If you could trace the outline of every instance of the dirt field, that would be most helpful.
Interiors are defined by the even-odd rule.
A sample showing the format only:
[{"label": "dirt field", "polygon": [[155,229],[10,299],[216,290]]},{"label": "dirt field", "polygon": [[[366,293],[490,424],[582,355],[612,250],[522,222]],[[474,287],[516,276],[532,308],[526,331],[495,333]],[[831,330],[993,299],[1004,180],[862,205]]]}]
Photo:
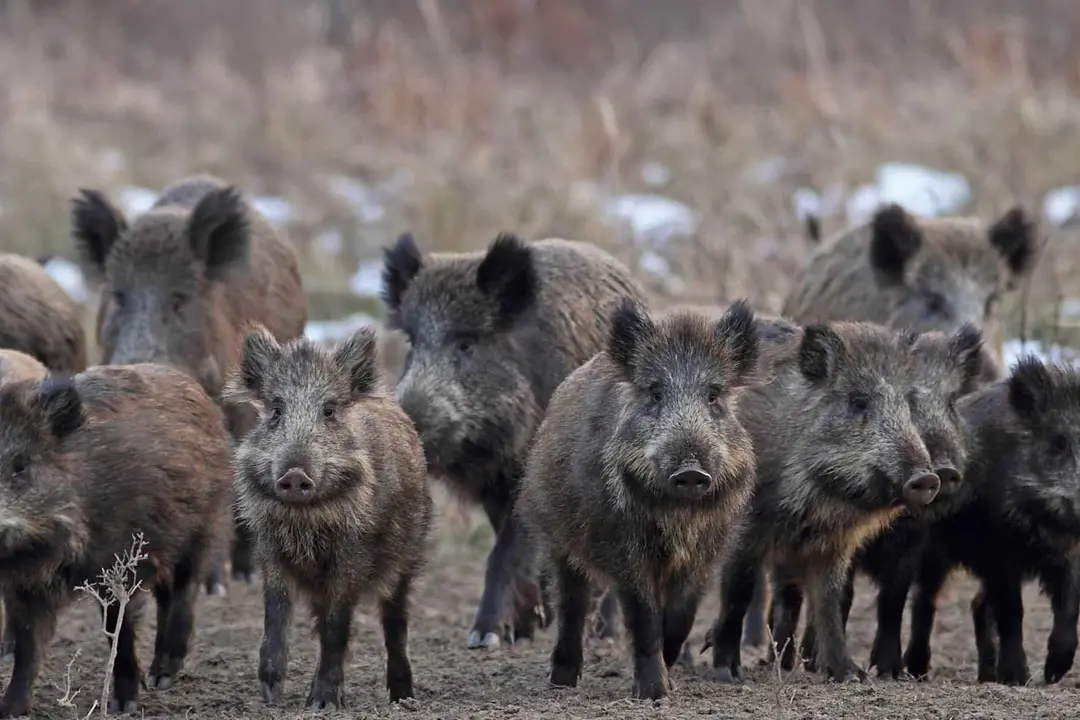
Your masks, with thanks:
[{"label": "dirt field", "polygon": [[[861,718],[920,718],[1075,718],[1080,714],[1077,672],[1070,673],[1058,687],[1041,688],[1041,669],[1050,621],[1049,606],[1033,586],[1027,588],[1025,628],[1029,663],[1038,680],[1028,689],[975,684],[975,654],[967,609],[974,588],[969,578],[955,578],[943,600],[934,642],[933,680],[929,683],[875,681],[865,685],[829,686],[799,670],[777,679],[775,668],[752,668],[750,679],[738,686],[722,686],[710,680],[708,656],[697,657],[694,669],[675,669],[676,697],[658,704],[630,700],[632,674],[623,641],[608,646],[592,638],[587,644],[585,674],[577,690],[557,690],[547,686],[548,657],[555,629],[542,632],[535,644],[490,652],[465,650],[464,641],[481,589],[484,556],[491,536],[475,519],[467,527],[446,518],[439,543],[432,543],[430,568],[415,594],[410,643],[418,696],[406,707],[390,707],[383,684],[384,656],[377,615],[366,608],[357,611],[351,661],[346,670],[348,712],[323,717],[480,718],[618,718],[719,716],[726,718]],[[292,631],[290,669],[283,707],[269,709],[260,699],[255,672],[262,629],[261,596],[258,586],[232,585],[226,598],[200,596],[195,642],[184,671],[171,691],[143,693],[144,718],[293,718],[308,715],[302,708],[318,651],[307,615],[298,615]],[[101,687],[101,669],[107,656],[96,608],[84,600],[67,612],[37,684],[34,717],[71,720],[85,716]],[[861,581],[849,628],[855,657],[865,663],[873,632],[872,594]],[[691,642],[696,652],[717,608],[714,595],[700,614]],[[145,669],[151,657],[152,618],[142,624],[139,655]],[[74,707],[61,707],[66,667],[79,650],[71,667],[70,688],[79,690]],[[760,654],[750,652],[747,663],[754,667]],[[5,685],[11,669],[7,664],[0,672]]]}]

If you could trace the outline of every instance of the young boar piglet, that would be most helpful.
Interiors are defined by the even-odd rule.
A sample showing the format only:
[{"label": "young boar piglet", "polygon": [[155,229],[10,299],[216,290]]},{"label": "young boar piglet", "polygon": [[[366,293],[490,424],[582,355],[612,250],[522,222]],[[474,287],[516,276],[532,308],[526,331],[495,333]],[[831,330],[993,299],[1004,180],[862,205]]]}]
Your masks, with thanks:
[{"label": "young boar piglet", "polygon": [[282,345],[262,326],[254,326],[244,341],[239,369],[229,382],[226,394],[254,403],[260,420],[236,451],[236,484],[240,517],[253,531],[257,559],[264,578],[265,619],[258,671],[263,697],[268,703],[280,700],[287,669],[287,632],[298,592],[307,596],[314,615],[321,653],[306,702],[308,708],[342,707],[344,674],[353,610],[360,600],[370,596],[379,602],[387,658],[386,683],[392,702],[413,696],[413,677],[407,650],[408,603],[413,582],[422,565],[432,509],[421,444],[412,424],[387,391],[381,374],[376,328],[365,326],[331,350],[302,338]]},{"label": "young boar piglet", "polygon": [[[502,639],[531,637],[542,593],[538,583],[515,572],[521,554],[518,525],[512,510],[529,446],[554,389],[572,371],[603,348],[612,309],[619,298],[629,295],[645,303],[644,292],[622,264],[593,244],[549,238],[527,243],[510,234],[500,234],[483,252],[422,254],[408,233],[385,251],[384,299],[388,309],[387,326],[404,332],[412,344],[395,394],[421,437],[429,470],[470,502],[481,505],[497,536],[488,558],[483,593],[467,642],[469,648],[495,647]],[[505,632],[504,619],[513,595],[514,633]]]},{"label": "young boar piglet", "polygon": [[[87,581],[101,585],[101,576],[133,542],[133,534],[143,532],[148,558],[137,565],[136,576],[157,600],[157,622],[154,655],[146,682],[151,688],[168,689],[181,668],[189,646],[201,573],[205,570],[228,497],[232,463],[230,444],[222,413],[193,378],[161,365],[96,366],[74,376],[21,381],[0,388],[0,581],[6,607],[14,616],[14,668],[0,707],[0,717],[20,716],[29,712],[32,687],[61,610],[71,598],[74,588]],[[119,627],[110,709],[128,712],[136,710],[142,679],[135,649],[138,605],[129,606]],[[118,604],[112,603],[106,612],[106,630],[117,631]]]},{"label": "young boar piglet", "polygon": [[1022,640],[1022,583],[1037,578],[1052,604],[1053,622],[1044,669],[1044,681],[1056,683],[1073,665],[1077,642],[1077,625],[1080,609],[1080,371],[1027,356],[1015,364],[1007,378],[961,399],[957,407],[968,428],[968,460],[959,494],[963,502],[955,512],[935,522],[920,567],[912,610],[912,629],[905,660],[909,672],[919,678],[929,671],[931,634],[936,597],[953,567],[967,567],[982,585],[972,604],[980,680],[1023,685],[1030,680]]},{"label": "young boar piglet", "polygon": [[[915,426],[926,445],[934,471],[942,482],[939,493],[929,505],[901,515],[883,534],[871,539],[855,554],[843,599],[843,618],[846,625],[854,594],[855,570],[865,573],[879,589],[877,600],[877,628],[869,664],[877,669],[879,676],[897,678],[902,668],[900,631],[904,606],[933,522],[954,510],[966,460],[965,424],[957,409],[959,399],[978,389],[980,369],[984,358],[981,331],[968,322],[949,335],[937,331],[920,334],[912,349],[912,375],[909,401]],[[784,624],[784,633],[790,635],[798,619],[802,596],[799,587],[792,585],[778,592],[785,608],[777,620]],[[815,633],[811,617],[800,647],[811,668]],[[794,666],[794,647],[788,643],[781,661],[784,670]]]},{"label": "young boar piglet", "polygon": [[[895,520],[907,507],[928,505],[937,495],[941,480],[932,472],[930,456],[913,422],[908,400],[913,333],[898,333],[874,324],[838,322],[811,326],[791,333],[792,342],[771,347],[770,380],[749,388],[739,399],[738,417],[753,437],[757,468],[754,497],[742,535],[721,571],[721,610],[705,647],[711,646],[718,679],[730,682],[740,676],[740,639],[745,612],[752,594],[757,568],[767,560],[776,572],[778,593],[791,584],[807,588],[818,633],[817,646],[819,664],[831,678],[865,677],[848,652],[840,605],[849,564],[856,549]],[[776,626],[775,644],[785,649],[794,629]]]},{"label": "young boar piglet", "polygon": [[530,542],[538,542],[557,588],[558,641],[551,655],[551,683],[575,687],[582,672],[584,632],[591,579],[610,584],[617,593],[634,650],[634,696],[654,699],[669,695],[668,667],[675,662],[691,628],[701,596],[713,575],[752,491],[754,466],[750,437],[734,417],[734,400],[755,374],[758,348],[751,309],[744,301],[735,302],[719,320],[686,310],[654,318],[629,297],[614,311],[607,349],[569,375],[553,396],[531,453],[516,510],[526,525]]}]

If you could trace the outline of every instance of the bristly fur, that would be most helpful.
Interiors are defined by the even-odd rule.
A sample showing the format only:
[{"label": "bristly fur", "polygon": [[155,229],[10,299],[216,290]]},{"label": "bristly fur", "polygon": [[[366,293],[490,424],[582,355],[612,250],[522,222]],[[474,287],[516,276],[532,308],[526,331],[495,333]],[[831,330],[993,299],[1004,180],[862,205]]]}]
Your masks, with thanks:
[{"label": "bristly fur", "polygon": [[87,367],[87,340],[84,327],[82,309],[39,263],[30,258],[12,253],[0,253],[0,347],[21,351],[40,362],[53,372],[79,372]]}]

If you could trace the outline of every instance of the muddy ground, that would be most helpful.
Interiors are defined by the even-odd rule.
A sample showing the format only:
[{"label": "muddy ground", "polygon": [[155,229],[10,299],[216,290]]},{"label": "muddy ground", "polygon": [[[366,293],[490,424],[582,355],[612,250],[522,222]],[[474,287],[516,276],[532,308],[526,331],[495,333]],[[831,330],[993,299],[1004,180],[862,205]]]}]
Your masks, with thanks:
[{"label": "muddy ground", "polygon": [[[1050,621],[1048,604],[1033,585],[1026,589],[1025,643],[1036,680],[1026,689],[976,684],[968,604],[975,588],[968,577],[956,577],[943,597],[934,642],[932,679],[929,683],[874,681],[864,685],[824,685],[820,679],[798,670],[778,678],[775,669],[755,667],[759,652],[743,652],[752,668],[748,680],[737,686],[721,686],[708,678],[708,655],[695,658],[694,668],[674,670],[677,692],[673,699],[657,703],[630,700],[632,672],[623,640],[610,644],[588,639],[584,676],[578,688],[557,690],[547,686],[548,659],[555,629],[541,632],[535,644],[486,652],[465,650],[464,642],[481,589],[484,557],[491,535],[477,517],[464,518],[451,507],[431,545],[429,569],[414,595],[410,645],[416,682],[416,699],[406,707],[390,707],[383,684],[384,656],[377,614],[367,607],[357,610],[351,660],[346,670],[348,712],[321,714],[325,717],[351,717],[536,719],[680,717],[765,718],[892,718],[908,720],[936,718],[1080,718],[1080,689],[1076,670],[1055,687],[1042,687],[1041,672]],[[143,692],[142,717],[246,719],[312,717],[302,709],[317,654],[309,617],[299,614],[292,630],[290,668],[282,707],[268,708],[260,699],[255,672],[262,629],[261,586],[232,583],[227,598],[200,596],[194,647],[175,686],[167,692]],[[34,717],[70,720],[85,717],[101,687],[102,668],[108,653],[95,606],[84,600],[67,611],[36,686]],[[852,648],[860,662],[867,662],[873,631],[872,593],[861,580],[849,627]],[[717,609],[714,594],[700,613],[691,641],[695,653]],[[152,617],[143,621],[139,646],[144,669],[151,659]],[[60,704],[65,686],[78,691],[73,707]],[[11,665],[4,666],[0,675],[6,685]]]}]

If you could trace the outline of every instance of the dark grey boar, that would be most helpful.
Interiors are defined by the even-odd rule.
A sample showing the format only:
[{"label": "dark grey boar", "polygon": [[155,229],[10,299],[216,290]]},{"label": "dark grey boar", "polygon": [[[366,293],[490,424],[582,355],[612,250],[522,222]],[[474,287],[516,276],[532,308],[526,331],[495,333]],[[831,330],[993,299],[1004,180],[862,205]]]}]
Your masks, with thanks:
[{"label": "dark grey boar", "polygon": [[[973,324],[964,324],[950,336],[936,331],[920,334],[913,347],[910,404],[914,423],[929,452],[932,468],[941,481],[939,493],[932,503],[900,517],[886,530],[859,549],[854,558],[843,598],[842,611],[845,625],[852,605],[856,570],[865,573],[879,589],[877,600],[877,628],[869,664],[877,668],[880,678],[897,678],[902,668],[900,632],[904,607],[933,523],[953,511],[966,461],[966,426],[957,409],[960,398],[978,389],[983,349],[981,333]],[[770,625],[781,624],[780,634],[792,636],[800,612],[802,593],[796,584],[777,591],[783,608]],[[812,621],[807,624],[801,648],[811,667],[815,632]],[[784,670],[794,666],[794,647],[788,643],[781,661]]]},{"label": "dark grey boar", "polygon": [[540,546],[558,591],[558,640],[551,656],[551,683],[576,687],[583,665],[583,636],[592,577],[611,584],[619,599],[634,649],[634,696],[653,700],[670,694],[668,667],[676,661],[695,619],[698,605],[753,491],[754,459],[750,436],[735,418],[735,400],[755,376],[758,348],[752,311],[744,301],[736,301],[719,320],[685,309],[655,319],[629,298],[614,310],[608,348],[569,375],[553,395],[531,452],[516,508],[530,539]]},{"label": "dark grey boar", "polygon": [[591,244],[555,239],[525,243],[513,235],[501,234],[483,252],[423,255],[407,233],[385,252],[384,299],[388,309],[387,326],[404,331],[412,344],[395,394],[419,432],[430,472],[448,481],[461,496],[482,506],[497,536],[488,560],[483,594],[468,640],[468,647],[489,647],[500,643],[500,630],[513,583],[515,612],[514,637],[531,637],[541,590],[535,583],[514,573],[520,553],[519,533],[512,509],[528,448],[553,391],[568,374],[604,348],[614,303],[628,295],[644,303],[644,292],[621,263]]},{"label": "dark grey boar", "polygon": [[928,674],[930,661],[930,639],[937,595],[953,568],[966,567],[980,582],[981,588],[972,603],[980,682],[995,681],[1009,685],[1026,684],[1030,679],[1022,637],[1023,606],[1021,590],[1024,581],[1037,578],[1051,602],[1053,618],[1043,675],[1046,683],[1056,683],[1072,666],[1077,646],[1077,625],[1080,614],[1080,371],[1027,356],[1015,364],[1008,378],[960,399],[957,410],[966,423],[968,459],[954,512],[935,522],[920,565],[912,608],[911,638],[904,658],[909,673],[919,678]]},{"label": "dark grey boar", "polygon": [[267,329],[257,326],[244,342],[241,364],[228,389],[228,396],[254,403],[260,420],[238,448],[236,482],[240,515],[254,532],[258,562],[264,578],[265,622],[258,672],[263,698],[270,703],[280,699],[287,671],[287,635],[298,590],[310,600],[320,644],[320,659],[306,700],[307,709],[343,706],[344,661],[354,608],[364,596],[378,599],[387,656],[386,682],[392,702],[413,696],[413,675],[407,651],[408,603],[412,585],[422,565],[432,510],[421,443],[409,419],[390,396],[382,376],[375,328],[363,328],[331,350],[301,338],[281,346]]},{"label": "dark grey boar", "polygon": [[[802,325],[837,320],[872,322],[919,332],[938,330],[951,333],[967,321],[975,324],[994,345],[999,345],[999,300],[1029,274],[1037,261],[1038,239],[1037,221],[1020,206],[1013,207],[991,223],[968,217],[921,218],[912,215],[896,203],[879,208],[869,221],[845,231],[822,243],[799,275],[782,308],[782,314]],[[991,381],[1001,374],[998,360],[984,369],[984,380]],[[996,349],[986,357],[993,357],[1000,350]]]},{"label": "dark grey boar", "polygon": [[[162,365],[141,364],[125,366],[93,367],[75,376],[21,381],[0,388],[0,581],[7,610],[14,615],[14,670],[0,705],[0,717],[13,717],[29,713],[33,686],[58,618],[78,584],[100,582],[100,572],[113,566],[117,556],[132,545],[134,533],[143,532],[149,558],[137,566],[137,578],[155,595],[157,610],[155,649],[146,684],[161,691],[170,687],[188,652],[199,585],[228,499],[232,462],[230,442],[221,410],[188,375]],[[142,678],[136,653],[137,606],[129,606],[120,625],[110,710],[136,711]],[[106,614],[106,630],[116,631],[118,605],[112,604]]]},{"label": "dark grey boar", "polygon": [[[849,564],[857,548],[889,526],[906,508],[928,505],[936,496],[941,480],[933,474],[929,454],[914,424],[908,402],[911,352],[917,336],[867,323],[838,322],[808,326],[796,334],[798,341],[766,350],[777,354],[769,360],[770,380],[747,389],[740,398],[738,416],[753,438],[757,470],[754,495],[743,534],[721,571],[721,609],[705,647],[713,647],[713,664],[721,681],[732,681],[741,675],[740,642],[743,620],[759,567],[767,561],[775,570],[779,590],[793,583],[808,590],[817,631],[817,664],[832,678],[866,677],[849,654],[841,613],[841,600]],[[777,629],[774,640],[782,649],[791,639]]]},{"label": "dark grey boar", "polygon": [[52,372],[73,373],[84,370],[87,365],[86,339],[80,307],[55,280],[33,259],[10,253],[0,253],[0,348],[19,350],[36,359]]},{"label": "dark grey boar", "polygon": [[[238,189],[213,176],[197,175],[167,186],[152,208],[131,222],[98,190],[83,189],[72,203],[73,238],[88,275],[102,282],[96,332],[103,365],[151,362],[175,366],[196,377],[210,396],[219,401],[225,377],[236,364],[243,325],[249,321],[262,323],[282,342],[302,335],[308,313],[295,251],[243,197]],[[233,576],[251,580],[250,539],[242,527],[237,527],[232,559]],[[249,430],[255,418],[251,407],[225,406],[229,430],[237,441]],[[208,592],[220,591],[220,566],[207,582]]]}]

